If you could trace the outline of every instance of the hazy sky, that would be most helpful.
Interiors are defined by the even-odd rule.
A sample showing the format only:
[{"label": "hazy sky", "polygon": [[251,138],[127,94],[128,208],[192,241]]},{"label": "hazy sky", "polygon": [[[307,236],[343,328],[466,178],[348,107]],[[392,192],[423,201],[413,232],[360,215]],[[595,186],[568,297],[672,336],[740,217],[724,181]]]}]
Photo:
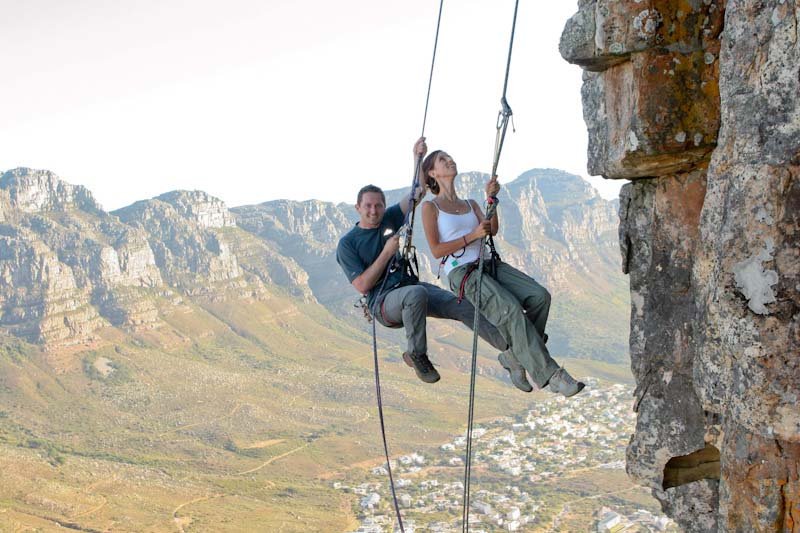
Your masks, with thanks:
[{"label": "hazy sky", "polygon": [[[0,170],[23,166],[53,170],[67,181],[88,186],[107,210],[174,189],[203,189],[234,206],[279,198],[352,201],[359,186],[370,182],[390,189],[410,185],[413,169],[411,146],[420,133],[438,4],[436,0],[378,1],[374,0],[300,1],[269,0],[108,2],[103,0],[30,0],[3,3],[0,13],[3,52],[0,58],[0,101]],[[521,0],[508,97],[515,114],[516,133],[509,132],[499,170],[502,183],[533,167],[555,167],[586,177],[586,135],[580,103],[581,70],[562,61],[557,46],[564,22],[576,11],[577,2]],[[446,0],[426,134],[431,149],[444,148],[457,160],[461,171],[490,169],[514,0]],[[614,197],[621,183],[594,178],[590,181],[607,197]]]}]

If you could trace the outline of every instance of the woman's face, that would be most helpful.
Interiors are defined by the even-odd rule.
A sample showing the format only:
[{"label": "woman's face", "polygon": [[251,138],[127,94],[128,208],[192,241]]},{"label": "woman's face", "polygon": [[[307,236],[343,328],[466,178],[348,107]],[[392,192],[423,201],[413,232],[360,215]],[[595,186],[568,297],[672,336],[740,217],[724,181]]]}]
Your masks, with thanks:
[{"label": "woman's face", "polygon": [[432,177],[436,179],[447,178],[454,178],[458,172],[456,164],[450,155],[442,151],[437,155],[431,170]]}]

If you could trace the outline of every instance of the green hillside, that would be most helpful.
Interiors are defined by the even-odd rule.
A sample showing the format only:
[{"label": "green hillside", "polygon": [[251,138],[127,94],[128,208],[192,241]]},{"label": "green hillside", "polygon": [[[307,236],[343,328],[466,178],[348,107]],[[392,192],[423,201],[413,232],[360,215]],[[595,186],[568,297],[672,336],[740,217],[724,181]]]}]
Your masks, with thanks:
[{"label": "green hillside", "polygon": [[[47,530],[59,524],[84,530],[165,531],[246,531],[256,523],[262,531],[345,531],[354,526],[353,498],[331,489],[328,480],[381,463],[381,448],[375,407],[369,338],[314,304],[303,304],[277,291],[266,302],[185,304],[169,311],[161,328],[126,336],[108,327],[96,343],[50,353],[18,340],[4,340],[0,360],[0,531],[23,525]],[[444,442],[462,430],[466,414],[468,331],[438,321],[432,328],[434,358],[440,362],[443,380],[434,386],[423,386],[399,359],[399,347],[382,343],[383,392],[392,451],[399,453]],[[537,396],[522,394],[503,381],[491,377],[478,379],[478,420],[524,410]],[[592,362],[571,363],[572,369],[618,380],[629,380],[624,368]],[[497,374],[493,354],[482,347],[482,366]]]}]

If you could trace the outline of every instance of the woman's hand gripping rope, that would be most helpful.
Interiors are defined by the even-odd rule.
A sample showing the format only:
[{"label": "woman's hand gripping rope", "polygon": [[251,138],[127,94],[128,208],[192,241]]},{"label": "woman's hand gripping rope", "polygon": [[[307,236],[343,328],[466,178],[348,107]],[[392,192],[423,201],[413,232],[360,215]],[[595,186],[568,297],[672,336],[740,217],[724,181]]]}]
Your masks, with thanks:
[{"label": "woman's hand gripping rope", "polygon": [[498,194],[500,189],[500,185],[498,181],[498,177],[496,175],[491,177],[491,179],[486,183],[485,190],[487,198],[496,198],[497,194]]},{"label": "woman's hand gripping rope", "polygon": [[486,209],[486,217],[484,222],[491,220],[494,217],[498,201],[497,195],[500,190],[500,186],[497,175],[493,175],[487,183],[485,187],[487,208]]}]

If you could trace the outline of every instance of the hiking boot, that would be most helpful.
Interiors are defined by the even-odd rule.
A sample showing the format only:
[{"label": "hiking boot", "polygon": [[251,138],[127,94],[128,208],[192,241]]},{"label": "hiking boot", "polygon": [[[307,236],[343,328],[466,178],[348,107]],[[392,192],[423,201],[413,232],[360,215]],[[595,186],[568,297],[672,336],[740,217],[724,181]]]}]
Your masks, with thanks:
[{"label": "hiking boot", "polygon": [[403,359],[407,365],[413,367],[418,378],[424,382],[429,383],[434,383],[440,380],[440,376],[430,361],[426,354],[416,354],[405,352],[403,355]]},{"label": "hiking boot", "polygon": [[548,383],[551,392],[564,395],[566,397],[570,397],[581,391],[585,387],[584,383],[577,381],[562,367],[561,367],[552,375]]},{"label": "hiking boot", "polygon": [[509,372],[509,376],[511,381],[515,387],[525,392],[531,392],[533,388],[526,378],[525,370],[512,354],[511,356],[505,352],[498,354],[498,360],[503,367]]}]

